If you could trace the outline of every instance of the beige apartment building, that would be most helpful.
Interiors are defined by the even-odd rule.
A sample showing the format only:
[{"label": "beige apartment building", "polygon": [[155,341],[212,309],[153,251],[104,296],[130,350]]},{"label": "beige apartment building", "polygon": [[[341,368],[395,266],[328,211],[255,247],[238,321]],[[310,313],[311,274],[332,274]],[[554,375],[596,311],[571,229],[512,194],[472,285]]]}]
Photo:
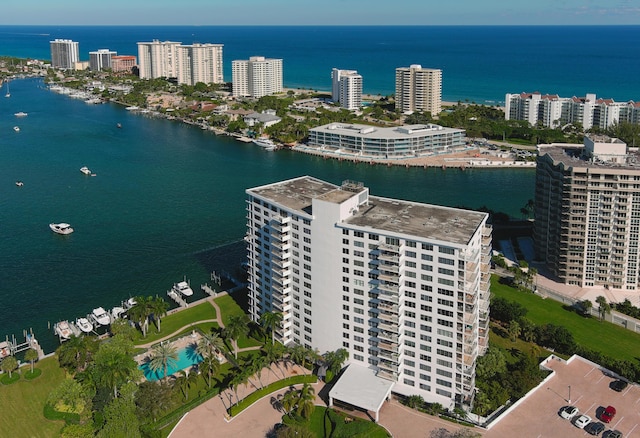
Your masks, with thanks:
[{"label": "beige apartment building", "polygon": [[418,111],[428,111],[435,115],[439,114],[442,109],[442,71],[438,69],[423,68],[416,64],[409,67],[396,69],[396,90],[395,97],[397,110],[403,113]]},{"label": "beige apartment building", "polygon": [[585,137],[584,145],[553,144],[540,147],[536,173],[534,242],[537,259],[543,261],[550,273],[566,284],[584,287],[604,287],[616,290],[636,290],[638,286],[638,261],[640,229],[640,156],[636,150],[630,150],[621,140],[604,136]]}]

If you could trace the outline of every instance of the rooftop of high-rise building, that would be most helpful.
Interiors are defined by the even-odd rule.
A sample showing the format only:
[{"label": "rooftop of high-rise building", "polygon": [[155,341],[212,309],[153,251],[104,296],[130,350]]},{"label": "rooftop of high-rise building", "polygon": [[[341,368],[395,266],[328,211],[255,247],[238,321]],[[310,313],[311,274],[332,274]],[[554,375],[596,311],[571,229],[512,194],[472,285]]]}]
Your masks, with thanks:
[{"label": "rooftop of high-rise building", "polygon": [[[365,202],[346,220],[348,224],[396,233],[400,233],[465,245],[476,231],[486,217],[486,213],[380,197],[368,196]],[[354,187],[353,183],[345,184],[341,187],[308,176],[298,178],[253,189],[249,192],[291,209],[312,215],[312,199],[319,199],[333,203],[341,203],[366,189],[361,185]]]}]

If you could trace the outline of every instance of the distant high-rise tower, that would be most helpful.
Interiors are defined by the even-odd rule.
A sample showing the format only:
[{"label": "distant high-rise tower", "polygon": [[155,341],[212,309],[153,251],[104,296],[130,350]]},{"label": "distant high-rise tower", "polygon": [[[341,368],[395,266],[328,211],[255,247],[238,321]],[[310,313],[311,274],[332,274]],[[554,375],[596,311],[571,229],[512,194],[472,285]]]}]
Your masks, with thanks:
[{"label": "distant high-rise tower", "polygon": [[362,76],[353,70],[342,70],[335,68],[332,71],[332,100],[339,103],[341,107],[351,110],[356,110],[361,108],[362,104]]},{"label": "distant high-rise tower", "polygon": [[167,41],[161,42],[156,39],[151,42],[138,42],[138,51],[139,75],[141,79],[160,78],[160,77],[177,78],[176,55],[177,47],[182,43]]},{"label": "distant high-rise tower", "polygon": [[50,41],[51,57],[52,65],[54,68],[69,69],[74,69],[76,64],[79,60],[79,43],[71,40],[63,39],[55,39],[54,41]]},{"label": "distant high-rise tower", "polygon": [[89,66],[90,70],[95,71],[99,71],[103,70],[107,68],[112,68],[112,58],[117,55],[117,52],[106,49],[100,49],[96,51],[89,52]]},{"label": "distant high-rise tower", "polygon": [[424,68],[420,65],[412,65],[407,68],[396,68],[396,91],[395,95],[396,109],[401,112],[424,111],[428,111],[435,115],[441,113],[442,97],[442,71],[438,69],[432,69]]},{"label": "distant high-rise tower", "polygon": [[223,44],[193,44],[191,45],[181,45],[177,47],[177,76],[179,84],[193,85],[199,82],[206,83],[223,83]]},{"label": "distant high-rise tower", "polygon": [[256,56],[246,60],[238,60],[232,61],[232,70],[233,96],[246,96],[256,98],[281,92],[283,88],[283,74],[282,59],[271,59],[260,56]]}]

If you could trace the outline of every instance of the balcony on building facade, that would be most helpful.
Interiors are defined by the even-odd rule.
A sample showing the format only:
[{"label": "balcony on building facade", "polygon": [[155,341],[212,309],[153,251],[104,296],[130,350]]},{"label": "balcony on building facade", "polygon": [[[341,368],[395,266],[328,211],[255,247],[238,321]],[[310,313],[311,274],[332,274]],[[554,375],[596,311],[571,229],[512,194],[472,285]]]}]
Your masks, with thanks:
[{"label": "balcony on building facade", "polygon": [[400,280],[399,275],[393,275],[384,274],[380,273],[378,276],[378,279],[384,282],[388,283],[392,283],[396,286],[398,284]]},{"label": "balcony on building facade", "polygon": [[377,268],[381,273],[385,273],[388,275],[398,275],[400,270],[398,264],[386,263],[379,263]]},{"label": "balcony on building facade", "polygon": [[378,258],[379,261],[383,261],[388,263],[391,264],[396,264],[396,266],[399,262],[400,258],[397,253],[391,253],[383,251],[379,251]]},{"label": "balcony on building facade", "polygon": [[383,331],[379,333],[383,333],[386,332],[391,333],[398,333],[398,326],[397,322],[393,323],[379,322],[376,326]]},{"label": "balcony on building facade", "polygon": [[399,347],[398,343],[394,342],[387,342],[383,340],[378,339],[377,348],[382,351],[387,351],[392,353],[399,354]]},{"label": "balcony on building facade", "polygon": [[376,376],[388,380],[393,381],[397,381],[397,376],[395,373],[381,369],[378,369]]},{"label": "balcony on building facade", "polygon": [[386,303],[381,302],[377,304],[377,308],[382,311],[392,314],[396,314],[397,315],[399,310],[399,306],[395,305],[390,305]]},{"label": "balcony on building facade", "polygon": [[378,363],[378,368],[385,371],[390,372],[397,376],[398,373],[399,365],[390,361],[381,358]]},{"label": "balcony on building facade", "polygon": [[377,317],[382,321],[386,322],[387,324],[391,324],[395,326],[396,330],[399,322],[399,317],[395,314],[384,312],[380,312]]}]

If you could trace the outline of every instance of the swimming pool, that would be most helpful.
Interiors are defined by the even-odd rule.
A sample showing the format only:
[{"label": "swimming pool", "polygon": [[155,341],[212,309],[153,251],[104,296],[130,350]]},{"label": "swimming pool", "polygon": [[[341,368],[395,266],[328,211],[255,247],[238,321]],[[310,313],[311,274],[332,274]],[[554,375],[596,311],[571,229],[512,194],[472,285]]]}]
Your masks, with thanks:
[{"label": "swimming pool", "polygon": [[[194,346],[188,346],[188,347],[178,350],[178,361],[168,366],[168,376],[178,371],[199,363],[203,361],[203,357],[197,353]],[[149,368],[149,363],[145,363],[139,366],[139,367],[143,372],[146,379],[150,381],[154,381],[162,379],[164,376],[164,369],[154,371]]]}]

